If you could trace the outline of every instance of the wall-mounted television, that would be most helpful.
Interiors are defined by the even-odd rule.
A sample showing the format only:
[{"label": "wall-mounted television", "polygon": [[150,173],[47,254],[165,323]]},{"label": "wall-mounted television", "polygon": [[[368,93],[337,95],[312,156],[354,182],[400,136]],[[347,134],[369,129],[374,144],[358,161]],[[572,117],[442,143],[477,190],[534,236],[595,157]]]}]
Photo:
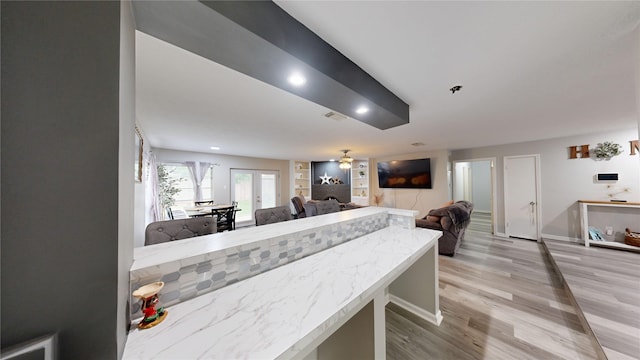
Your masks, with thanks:
[{"label": "wall-mounted television", "polygon": [[419,189],[432,189],[430,162],[430,158],[423,159],[403,160],[396,160],[377,163],[378,179],[380,188],[396,188]]}]

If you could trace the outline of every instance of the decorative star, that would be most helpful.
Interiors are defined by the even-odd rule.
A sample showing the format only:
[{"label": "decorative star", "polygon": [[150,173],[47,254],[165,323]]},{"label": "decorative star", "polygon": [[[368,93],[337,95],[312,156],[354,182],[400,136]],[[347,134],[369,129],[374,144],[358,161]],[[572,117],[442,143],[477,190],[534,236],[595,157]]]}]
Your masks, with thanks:
[{"label": "decorative star", "polygon": [[321,184],[330,184],[331,177],[327,175],[326,171],[324,174],[324,176],[320,176],[321,181],[322,180]]}]

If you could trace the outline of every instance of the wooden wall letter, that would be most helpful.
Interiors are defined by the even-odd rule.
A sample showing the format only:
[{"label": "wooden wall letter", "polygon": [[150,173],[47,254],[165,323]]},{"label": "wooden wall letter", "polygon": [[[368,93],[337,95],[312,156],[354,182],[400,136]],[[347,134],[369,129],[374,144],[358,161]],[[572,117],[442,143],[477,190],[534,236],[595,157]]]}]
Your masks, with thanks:
[{"label": "wooden wall letter", "polygon": [[634,155],[636,154],[636,150],[640,152],[640,140],[632,140],[634,141],[629,141],[630,143],[630,155]]},{"label": "wooden wall letter", "polygon": [[570,159],[574,159],[578,158],[579,153],[581,158],[589,158],[589,153],[590,155],[589,149],[589,145],[587,144],[588,145],[574,146],[569,147],[570,153]]}]

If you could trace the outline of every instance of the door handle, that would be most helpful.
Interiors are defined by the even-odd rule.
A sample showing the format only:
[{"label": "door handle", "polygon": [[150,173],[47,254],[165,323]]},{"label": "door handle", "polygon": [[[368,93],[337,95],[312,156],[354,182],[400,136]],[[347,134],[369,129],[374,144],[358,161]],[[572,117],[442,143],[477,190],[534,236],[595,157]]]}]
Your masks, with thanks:
[{"label": "door handle", "polygon": [[536,203],[532,201],[529,203],[530,207],[530,222],[532,225],[535,224],[535,212],[534,207],[536,204]]}]

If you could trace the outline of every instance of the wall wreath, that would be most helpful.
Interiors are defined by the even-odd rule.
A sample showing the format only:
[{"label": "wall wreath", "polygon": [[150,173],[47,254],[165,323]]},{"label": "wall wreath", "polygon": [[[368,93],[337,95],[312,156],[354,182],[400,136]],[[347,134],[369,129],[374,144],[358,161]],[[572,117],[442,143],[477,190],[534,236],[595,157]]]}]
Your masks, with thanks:
[{"label": "wall wreath", "polygon": [[622,148],[619,144],[611,142],[606,141],[603,143],[598,143],[597,147],[594,150],[595,156],[597,160],[610,160],[614,156],[616,156],[622,153]]}]

